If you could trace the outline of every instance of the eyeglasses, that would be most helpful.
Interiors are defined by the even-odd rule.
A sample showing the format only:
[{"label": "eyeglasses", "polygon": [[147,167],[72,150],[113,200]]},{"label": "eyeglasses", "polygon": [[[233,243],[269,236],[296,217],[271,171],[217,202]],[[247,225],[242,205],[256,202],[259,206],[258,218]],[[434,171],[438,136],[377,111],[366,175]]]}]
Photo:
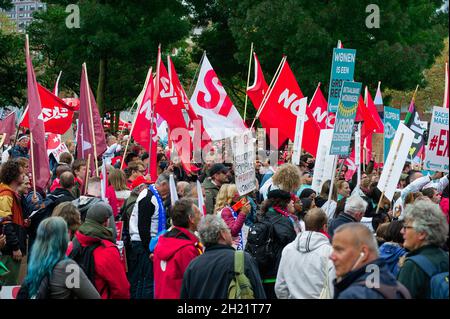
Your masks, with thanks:
[{"label": "eyeglasses", "polygon": [[402,226],[403,230],[410,229],[414,229],[414,227],[412,226],[403,226],[403,228]]}]

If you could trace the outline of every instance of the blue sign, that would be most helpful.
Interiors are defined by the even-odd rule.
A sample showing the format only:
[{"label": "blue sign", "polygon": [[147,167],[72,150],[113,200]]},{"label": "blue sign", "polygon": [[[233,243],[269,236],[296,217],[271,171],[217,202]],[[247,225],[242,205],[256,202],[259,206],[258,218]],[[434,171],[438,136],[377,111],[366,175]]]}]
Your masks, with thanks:
[{"label": "blue sign", "polygon": [[339,101],[336,119],[334,127],[332,142],[330,151],[330,155],[340,155],[344,157],[348,156],[350,152],[350,145],[352,136],[354,129],[354,120],[356,115],[359,97],[362,85],[362,83],[356,82],[349,82],[345,81],[342,85],[341,95]]},{"label": "blue sign", "polygon": [[348,49],[335,48],[333,51],[332,65],[331,70],[329,90],[328,99],[328,112],[336,113],[338,109],[339,97],[340,99],[342,85],[344,81],[353,81],[354,72],[355,68],[356,50],[354,49]]},{"label": "blue sign", "polygon": [[384,109],[384,162],[386,162],[387,157],[389,153],[390,148],[396,132],[400,123],[400,110],[395,108],[385,106]]}]

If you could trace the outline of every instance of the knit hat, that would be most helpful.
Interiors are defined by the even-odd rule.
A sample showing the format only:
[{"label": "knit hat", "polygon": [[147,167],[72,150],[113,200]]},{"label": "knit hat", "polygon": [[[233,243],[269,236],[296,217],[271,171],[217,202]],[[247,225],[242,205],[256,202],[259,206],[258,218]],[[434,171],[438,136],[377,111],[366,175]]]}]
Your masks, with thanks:
[{"label": "knit hat", "polygon": [[107,220],[114,214],[110,205],[105,203],[106,202],[98,202],[94,204],[88,209],[86,216],[86,219],[89,219],[96,222],[100,224],[102,224]]},{"label": "knit hat", "polygon": [[291,199],[291,193],[289,192],[278,189],[274,190],[272,190],[269,192],[267,197],[268,199],[275,198],[287,200]]}]

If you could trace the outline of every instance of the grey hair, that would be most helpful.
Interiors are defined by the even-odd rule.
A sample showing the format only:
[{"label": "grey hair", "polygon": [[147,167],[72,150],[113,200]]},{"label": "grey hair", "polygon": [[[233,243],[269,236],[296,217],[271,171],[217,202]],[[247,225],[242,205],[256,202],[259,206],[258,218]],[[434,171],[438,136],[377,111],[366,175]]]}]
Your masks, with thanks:
[{"label": "grey hair", "polygon": [[425,241],[426,244],[432,244],[437,246],[441,246],[446,242],[449,229],[449,227],[443,213],[438,205],[429,201],[418,201],[405,207],[405,220],[412,221],[412,225],[416,232],[423,232],[427,234]]},{"label": "grey hair", "polygon": [[155,184],[159,186],[160,186],[165,183],[167,183],[168,185],[169,181],[170,175],[166,173],[163,173],[159,175],[157,179]]},{"label": "grey hair", "polygon": [[366,211],[368,203],[358,195],[353,195],[346,199],[346,201],[344,211],[349,214],[353,216],[356,213],[360,212],[364,213]]},{"label": "grey hair", "polygon": [[216,215],[207,215],[202,218],[198,226],[198,232],[201,240],[205,247],[217,244],[220,236],[220,232],[226,230],[230,230],[225,222],[220,216]]},{"label": "grey hair", "polygon": [[340,226],[335,230],[334,235],[345,230],[350,231],[355,237],[354,241],[352,241],[356,246],[360,246],[364,244],[378,257],[379,256],[378,245],[376,238],[373,234],[368,227],[363,224],[355,222],[347,223]]}]

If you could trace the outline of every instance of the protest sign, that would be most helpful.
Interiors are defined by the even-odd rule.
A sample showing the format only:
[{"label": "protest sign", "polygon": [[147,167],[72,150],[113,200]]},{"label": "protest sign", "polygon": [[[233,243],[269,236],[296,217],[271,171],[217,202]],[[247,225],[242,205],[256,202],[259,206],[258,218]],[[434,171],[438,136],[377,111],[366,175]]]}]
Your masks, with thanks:
[{"label": "protest sign", "polygon": [[16,299],[21,286],[2,286],[0,290],[0,299],[4,299],[2,300],[9,299]]},{"label": "protest sign", "polygon": [[354,127],[354,121],[356,114],[360,92],[362,84],[358,82],[344,82],[342,85],[341,97],[339,101],[339,106],[333,133],[333,137],[330,151],[330,155],[335,155],[348,156],[350,152],[350,144]]},{"label": "protest sign", "polygon": [[322,129],[320,135],[318,147],[317,155],[315,163],[312,184],[312,189],[319,193],[322,185],[324,181],[331,179],[332,175],[334,156],[329,154],[330,151],[333,132],[333,129]]},{"label": "protest sign", "polygon": [[426,147],[425,159],[424,164],[424,168],[428,170],[448,173],[449,171],[449,109],[435,106],[433,109],[432,117],[428,139],[428,144]]},{"label": "protest sign", "polygon": [[399,180],[411,146],[414,139],[414,132],[408,128],[404,124],[400,124],[397,130],[381,175],[377,187],[391,202],[392,200]]},{"label": "protest sign", "polygon": [[389,151],[396,131],[400,123],[400,111],[401,110],[386,106],[384,108],[384,142],[383,151],[384,155],[383,158],[383,162],[386,162]]},{"label": "protest sign", "polygon": [[292,162],[295,166],[300,164],[301,149],[305,122],[307,120],[306,115],[307,102],[307,98],[305,97],[300,100],[299,105],[299,111],[297,115],[296,127],[294,144],[293,145],[293,149]]},{"label": "protest sign", "polygon": [[255,139],[253,139],[252,132],[248,131],[241,135],[233,137],[233,144],[232,142],[234,158],[235,181],[240,197],[256,189],[255,166],[254,168],[255,158],[255,146]]},{"label": "protest sign", "polygon": [[356,50],[352,49],[348,49],[334,48],[333,51],[332,65],[331,70],[329,90],[328,101],[328,112],[337,112],[339,103],[339,99],[341,94],[341,90],[343,82],[348,81],[353,81],[354,70],[355,68]]}]

